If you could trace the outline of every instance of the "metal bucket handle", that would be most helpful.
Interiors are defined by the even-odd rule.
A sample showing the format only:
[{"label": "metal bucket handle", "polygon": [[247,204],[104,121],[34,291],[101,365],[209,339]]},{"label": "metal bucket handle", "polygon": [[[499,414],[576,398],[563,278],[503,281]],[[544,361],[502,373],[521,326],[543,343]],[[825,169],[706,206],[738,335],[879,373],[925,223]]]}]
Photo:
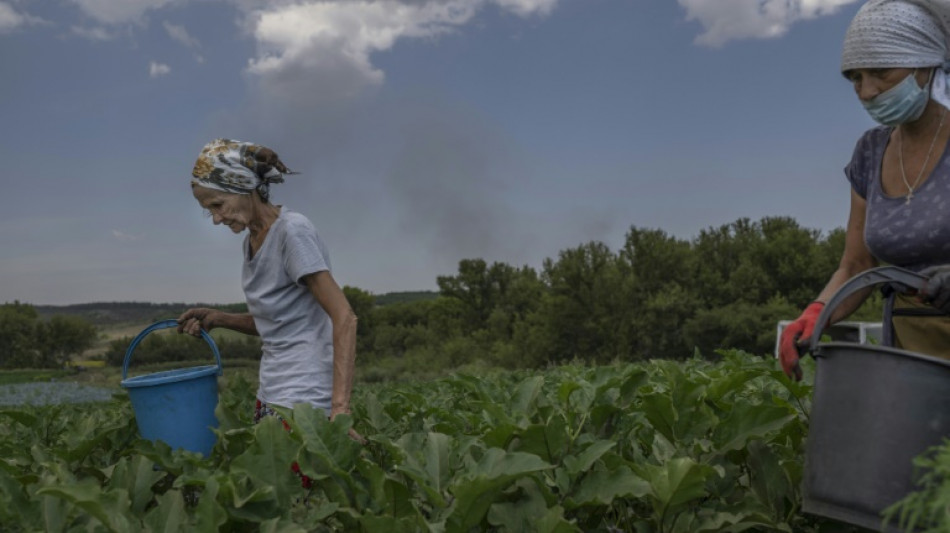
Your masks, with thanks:
[{"label": "metal bucket handle", "polygon": [[870,269],[853,277],[843,284],[825,305],[816,322],[816,326],[810,340],[810,351],[815,354],[823,329],[828,323],[834,310],[846,299],[853,294],[868,287],[888,283],[892,285],[898,292],[909,292],[913,290],[922,290],[925,286],[928,278],[912,271],[897,267],[889,266]]},{"label": "metal bucket handle", "polygon": [[[170,320],[160,321],[149,326],[137,335],[133,340],[127,350],[124,358],[122,372],[122,379],[125,380],[127,376],[128,366],[130,362],[133,351],[142,340],[150,333],[154,331],[178,326],[177,320],[171,319]],[[200,335],[210,347],[214,355],[217,366],[217,375],[222,375],[222,366],[219,351],[212,337],[203,329],[200,329]]]}]

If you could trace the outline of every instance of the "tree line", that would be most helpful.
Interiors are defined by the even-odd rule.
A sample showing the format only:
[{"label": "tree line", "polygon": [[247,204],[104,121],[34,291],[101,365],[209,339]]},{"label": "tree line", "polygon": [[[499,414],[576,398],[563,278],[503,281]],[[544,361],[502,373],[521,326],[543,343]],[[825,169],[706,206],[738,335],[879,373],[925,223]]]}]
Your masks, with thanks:
[{"label": "tree line", "polygon": [[[719,348],[737,348],[761,355],[773,352],[777,321],[794,318],[818,294],[839,263],[846,235],[841,228],[827,234],[800,226],[792,217],[767,217],[755,222],[745,218],[717,227],[708,228],[691,240],[676,238],[659,229],[631,227],[620,250],[613,250],[601,242],[590,242],[560,252],[556,258],[546,259],[540,269],[474,259],[460,261],[457,274],[438,277],[439,296],[435,299],[376,307],[372,295],[355,287],[344,289],[360,320],[358,352],[361,363],[402,361],[391,367],[443,368],[469,364],[510,367],[534,367],[574,360],[601,362],[655,358],[686,358],[698,353],[711,358]],[[880,320],[880,296],[874,296],[855,318]]]},{"label": "tree line", "polygon": [[97,338],[97,330],[89,321],[73,316],[54,316],[46,320],[41,319],[34,306],[16,301],[0,306],[0,368],[58,368],[64,366],[72,357],[80,354],[91,347]]},{"label": "tree line", "polygon": [[[539,269],[474,258],[460,261],[456,274],[437,277],[438,293],[402,293],[387,300],[355,287],[343,288],[358,317],[358,366],[371,368],[369,378],[386,379],[389,373],[442,370],[470,364],[511,368],[536,367],[576,360],[596,363],[653,358],[715,357],[717,348],[736,348],[759,354],[772,353],[777,320],[794,318],[819,292],[837,265],[844,247],[845,234],[841,228],[827,233],[803,227],[790,217],[765,217],[758,221],[743,218],[729,224],[708,228],[692,239],[679,239],[659,229],[630,227],[619,250],[595,241],[562,251],[554,258],[545,259]],[[154,362],[207,356],[203,343],[153,335],[137,349],[136,360]],[[15,354],[25,338],[9,340],[10,317],[17,315],[8,304],[0,309],[0,354]],[[259,357],[258,339],[222,341],[223,357]],[[114,340],[106,356],[109,364],[119,364],[131,339]],[[880,320],[880,297],[873,297],[856,318]],[[50,363],[69,351],[47,349],[41,360]],[[226,310],[239,312],[241,305],[231,305]],[[24,304],[13,305],[22,311]]]}]

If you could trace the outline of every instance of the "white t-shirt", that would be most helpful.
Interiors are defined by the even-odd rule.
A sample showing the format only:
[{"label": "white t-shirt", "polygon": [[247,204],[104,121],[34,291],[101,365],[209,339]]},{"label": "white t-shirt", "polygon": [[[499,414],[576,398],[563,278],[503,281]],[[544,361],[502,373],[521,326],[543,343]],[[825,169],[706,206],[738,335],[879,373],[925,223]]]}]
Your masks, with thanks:
[{"label": "white t-shirt", "polygon": [[262,403],[289,407],[303,402],[330,411],[333,375],[333,358],[332,323],[327,313],[309,291],[302,279],[305,275],[330,270],[328,253],[311,222],[304,215],[282,208],[279,216],[270,229],[254,258],[250,257],[249,236],[245,237],[242,282],[247,304],[261,338],[263,354],[260,365],[257,397]]}]

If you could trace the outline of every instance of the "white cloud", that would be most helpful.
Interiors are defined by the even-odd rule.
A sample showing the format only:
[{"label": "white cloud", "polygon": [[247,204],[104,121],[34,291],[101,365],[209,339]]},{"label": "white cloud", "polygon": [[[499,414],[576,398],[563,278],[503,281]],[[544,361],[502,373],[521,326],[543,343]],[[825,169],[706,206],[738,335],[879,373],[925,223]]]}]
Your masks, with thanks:
[{"label": "white cloud", "polygon": [[25,23],[24,17],[18,13],[8,4],[4,2],[0,2],[0,31],[4,31],[13,29]]},{"label": "white cloud", "polygon": [[529,16],[535,14],[546,15],[552,12],[559,0],[493,0],[496,4],[521,16]]},{"label": "white cloud", "polygon": [[155,78],[169,74],[171,72],[171,68],[165,64],[152,61],[149,66],[149,74],[151,78]]},{"label": "white cloud", "polygon": [[696,20],[701,23],[705,31],[696,38],[696,43],[711,46],[720,46],[731,40],[749,38],[773,38],[785,34],[791,25],[799,21],[832,14],[841,7],[859,0],[677,0],[687,11],[687,20]]},{"label": "white cloud", "polygon": [[118,24],[136,22],[142,18],[146,11],[161,8],[174,0],[73,0],[84,13],[105,24]]},{"label": "white cloud", "polygon": [[71,31],[72,33],[80,37],[94,41],[106,41],[111,40],[114,36],[104,28],[100,27],[89,27],[91,28],[76,26],[72,26]]},{"label": "white cloud", "polygon": [[0,33],[12,30],[19,27],[27,25],[40,24],[45,23],[42,19],[18,12],[7,2],[0,2]]},{"label": "white cloud", "polygon": [[477,3],[467,0],[451,0],[444,3],[432,2],[412,5],[389,1],[326,2],[291,5],[257,13],[254,35],[259,45],[258,57],[250,61],[248,69],[251,73],[265,76],[284,73],[297,69],[349,69],[358,82],[377,83],[383,81],[384,73],[372,66],[369,57],[372,52],[387,50],[401,37],[429,37],[443,33],[468,21],[475,13]]},{"label": "white cloud", "polygon": [[136,235],[128,234],[116,229],[112,229],[112,234],[115,239],[120,242],[132,242],[140,240],[142,237],[142,235]]},{"label": "white cloud", "polygon": [[329,100],[353,97],[365,88],[380,84],[384,79],[384,73],[372,64],[371,54],[391,49],[399,39],[417,38],[432,38],[448,33],[471,21],[478,10],[491,3],[522,16],[548,14],[559,0],[325,0],[271,5],[265,8],[250,8],[247,2],[249,27],[258,45],[257,55],[249,61],[247,72],[258,77],[264,90],[276,98],[305,98],[312,102],[315,97]]},{"label": "white cloud", "polygon": [[200,48],[200,42],[189,34],[184,26],[172,24],[167,21],[164,21],[163,25],[167,33],[172,39],[189,48]]}]

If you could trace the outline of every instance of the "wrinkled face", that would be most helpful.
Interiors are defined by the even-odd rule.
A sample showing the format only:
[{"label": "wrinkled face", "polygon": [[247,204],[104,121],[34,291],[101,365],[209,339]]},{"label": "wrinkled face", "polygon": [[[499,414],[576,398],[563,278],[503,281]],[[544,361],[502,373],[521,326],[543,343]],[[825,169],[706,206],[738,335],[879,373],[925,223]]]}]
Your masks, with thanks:
[{"label": "wrinkled face", "polygon": [[930,69],[926,68],[917,69],[907,68],[873,68],[871,69],[855,69],[844,72],[844,76],[853,84],[856,93],[860,100],[868,102],[878,95],[892,88],[905,79],[908,75],[916,73],[915,78],[919,86],[923,87],[928,81]]},{"label": "wrinkled face", "polygon": [[246,229],[250,223],[253,210],[251,202],[251,195],[244,195],[225,192],[198,186],[193,186],[193,195],[201,207],[205,209],[212,218],[215,225],[222,224],[227,226],[235,233],[239,233]]}]

